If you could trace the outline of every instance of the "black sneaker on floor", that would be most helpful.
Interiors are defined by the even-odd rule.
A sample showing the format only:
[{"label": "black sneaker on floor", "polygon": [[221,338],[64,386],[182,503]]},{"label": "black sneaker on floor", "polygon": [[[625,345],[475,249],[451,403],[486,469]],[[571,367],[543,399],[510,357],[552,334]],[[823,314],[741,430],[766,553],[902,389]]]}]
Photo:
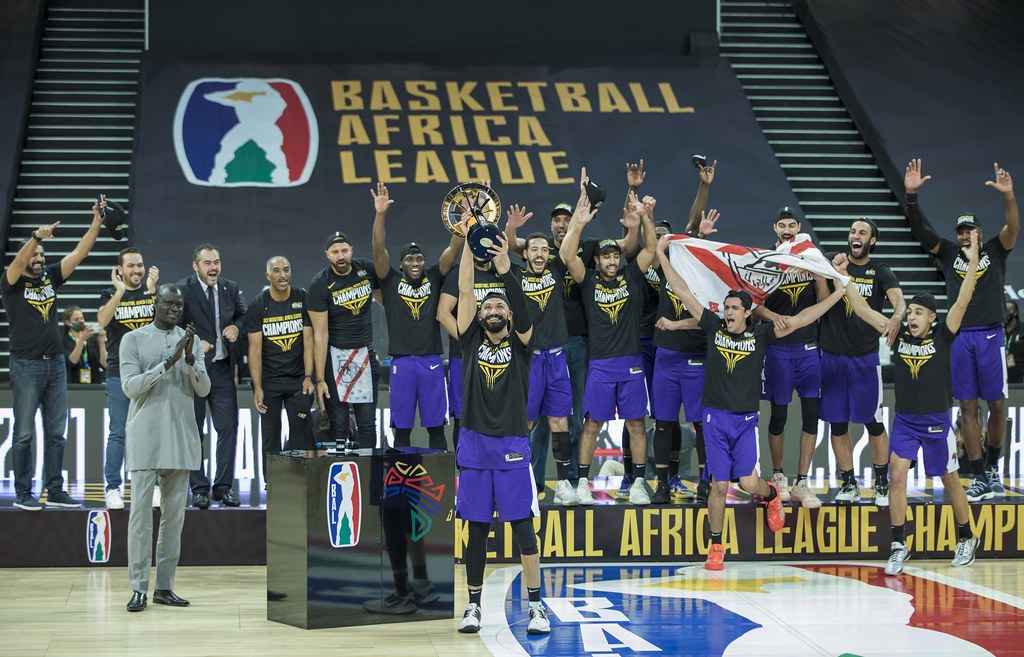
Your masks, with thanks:
[{"label": "black sneaker on floor", "polygon": [[42,505],[31,495],[26,495],[19,498],[13,503],[14,507],[27,511],[39,511],[42,509]]},{"label": "black sneaker on floor", "polygon": [[671,497],[667,483],[659,480],[657,486],[650,499],[652,504],[666,504],[670,501]]},{"label": "black sneaker on floor", "polygon": [[56,491],[48,492],[46,502],[45,501],[46,506],[50,506],[62,508],[79,508],[82,506],[81,502],[74,499],[64,490],[58,490]]}]

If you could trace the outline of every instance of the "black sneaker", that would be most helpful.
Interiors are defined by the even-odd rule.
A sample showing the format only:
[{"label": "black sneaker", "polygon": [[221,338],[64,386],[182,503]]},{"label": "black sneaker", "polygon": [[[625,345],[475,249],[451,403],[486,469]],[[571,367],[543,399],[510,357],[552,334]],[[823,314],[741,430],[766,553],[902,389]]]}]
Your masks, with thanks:
[{"label": "black sneaker", "polygon": [[696,499],[700,504],[705,506],[707,505],[711,490],[710,483],[704,480],[701,480],[696,487]]},{"label": "black sneaker", "polygon": [[666,504],[670,501],[671,495],[667,483],[663,481],[659,480],[656,488],[650,499],[652,504]]},{"label": "black sneaker", "polygon": [[17,499],[13,504],[14,507],[27,511],[39,511],[42,509],[42,505],[31,495],[26,495]]},{"label": "black sneaker", "polygon": [[50,506],[62,508],[79,508],[82,506],[81,502],[74,499],[64,490],[56,490],[58,491],[48,492],[46,502],[45,501],[46,506]]}]

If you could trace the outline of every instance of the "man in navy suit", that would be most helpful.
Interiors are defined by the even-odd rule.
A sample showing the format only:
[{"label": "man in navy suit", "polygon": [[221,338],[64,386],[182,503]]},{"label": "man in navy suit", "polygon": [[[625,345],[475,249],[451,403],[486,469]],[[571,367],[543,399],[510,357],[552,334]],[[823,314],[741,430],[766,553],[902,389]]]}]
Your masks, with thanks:
[{"label": "man in navy suit", "polygon": [[177,282],[186,304],[178,323],[180,327],[192,323],[205,353],[205,365],[211,381],[210,393],[205,397],[195,396],[195,415],[201,440],[205,425],[207,402],[211,410],[213,425],[217,432],[216,451],[216,473],[212,484],[203,468],[192,472],[190,479],[194,508],[205,509],[209,507],[211,497],[225,506],[235,507],[241,504],[233,489],[238,410],[234,379],[229,352],[229,345],[237,340],[243,327],[246,308],[237,283],[220,277],[222,267],[218,248],[209,244],[201,244],[195,250],[193,256],[193,269],[196,275]]}]

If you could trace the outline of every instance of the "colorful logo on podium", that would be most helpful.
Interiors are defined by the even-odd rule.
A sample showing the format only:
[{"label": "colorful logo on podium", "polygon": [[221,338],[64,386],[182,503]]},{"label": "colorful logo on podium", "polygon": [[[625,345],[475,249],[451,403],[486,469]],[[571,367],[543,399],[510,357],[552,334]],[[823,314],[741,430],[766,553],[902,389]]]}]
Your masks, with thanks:
[{"label": "colorful logo on podium", "polygon": [[110,555],[111,540],[110,517],[107,510],[93,510],[88,513],[87,526],[87,550],[88,558],[91,563],[108,563]]},{"label": "colorful logo on podium", "polygon": [[410,463],[396,462],[385,474],[383,498],[403,496],[409,503],[412,526],[411,536],[415,542],[421,539],[432,529],[432,518],[440,508],[440,503],[446,484],[435,484],[426,468],[421,463]]},{"label": "colorful logo on podium", "polygon": [[328,531],[332,546],[336,548],[353,547],[359,542],[362,512],[358,466],[353,461],[332,463],[328,475],[327,498]]},{"label": "colorful logo on podium", "polygon": [[291,187],[301,185],[308,181],[315,165],[318,146],[318,126],[308,98],[300,85],[291,80],[274,78],[201,78],[190,83],[180,97],[174,120],[174,143],[178,161],[187,180],[194,185],[218,187]]}]

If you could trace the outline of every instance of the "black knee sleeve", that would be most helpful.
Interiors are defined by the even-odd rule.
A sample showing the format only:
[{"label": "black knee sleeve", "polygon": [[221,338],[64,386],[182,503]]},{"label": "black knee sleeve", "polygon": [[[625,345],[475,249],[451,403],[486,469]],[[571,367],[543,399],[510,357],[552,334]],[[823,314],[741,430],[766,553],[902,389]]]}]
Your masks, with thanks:
[{"label": "black knee sleeve", "polygon": [[556,462],[567,462],[571,460],[572,452],[572,447],[569,432],[552,432],[552,455]]},{"label": "black knee sleeve", "polygon": [[453,451],[457,452],[457,446],[459,438],[460,424],[459,418],[453,418],[453,429],[452,436],[453,444]]},{"label": "black knee sleeve", "polygon": [[490,523],[475,522],[469,521],[469,538],[465,554],[467,586],[482,587],[487,553],[487,538],[490,531]]},{"label": "black knee sleeve", "polygon": [[526,556],[531,556],[539,553],[538,541],[533,526],[532,517],[511,522],[512,531],[521,555]]},{"label": "black knee sleeve", "polygon": [[671,447],[670,452],[676,454],[681,450],[682,438],[681,427],[680,423],[676,422],[673,425],[673,430],[671,440]]},{"label": "black knee sleeve", "polygon": [[778,436],[783,434],[785,430],[785,426],[788,418],[788,405],[772,403],[771,404],[771,411],[769,425],[769,434]]},{"label": "black knee sleeve", "polygon": [[412,428],[401,429],[399,428],[393,428],[394,440],[394,447],[411,447],[411,436]]},{"label": "black knee sleeve", "polygon": [[819,418],[818,414],[819,410],[819,398],[801,398],[802,431],[805,433],[816,435],[817,431]]},{"label": "black knee sleeve", "polygon": [[678,426],[678,423],[668,421],[656,420],[655,425],[653,444],[655,465],[668,465],[671,450],[672,442],[673,429]]},{"label": "black knee sleeve", "polygon": [[702,422],[694,422],[693,426],[695,433],[695,448],[697,452],[699,466],[704,466],[706,463],[706,452]]},{"label": "black knee sleeve", "polygon": [[631,450],[630,435],[625,421],[623,424],[621,438],[621,446],[624,459],[632,459]]},{"label": "black knee sleeve", "polygon": [[831,423],[830,425],[831,435],[833,436],[844,435],[849,433],[849,423]]},{"label": "black knee sleeve", "polygon": [[881,422],[874,421],[864,424],[869,436],[878,436],[884,433],[885,429],[884,425]]},{"label": "black knee sleeve", "polygon": [[444,432],[444,426],[427,427],[429,446],[432,449],[442,451],[447,451],[447,441]]}]

